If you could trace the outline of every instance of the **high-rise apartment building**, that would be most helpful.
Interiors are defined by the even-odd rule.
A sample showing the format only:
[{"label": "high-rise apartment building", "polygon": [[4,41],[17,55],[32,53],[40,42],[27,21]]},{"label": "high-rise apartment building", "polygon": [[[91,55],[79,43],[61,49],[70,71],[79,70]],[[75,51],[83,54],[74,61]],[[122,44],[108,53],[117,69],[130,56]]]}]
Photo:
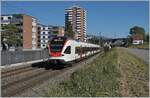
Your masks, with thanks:
[{"label": "high-rise apartment building", "polygon": [[72,28],[75,34],[75,39],[77,39],[81,41],[86,41],[86,11],[82,8],[78,6],[74,5],[76,6],[73,6],[65,10],[65,25],[67,25],[69,21],[72,25]]}]

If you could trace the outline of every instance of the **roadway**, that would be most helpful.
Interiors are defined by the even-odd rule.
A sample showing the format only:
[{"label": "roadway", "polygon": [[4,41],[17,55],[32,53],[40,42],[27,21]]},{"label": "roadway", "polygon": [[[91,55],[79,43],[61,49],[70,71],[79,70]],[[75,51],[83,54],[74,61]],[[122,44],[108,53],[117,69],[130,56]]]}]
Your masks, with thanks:
[{"label": "roadway", "polygon": [[136,56],[148,64],[149,64],[149,50],[140,49],[132,48],[124,48],[132,54]]}]

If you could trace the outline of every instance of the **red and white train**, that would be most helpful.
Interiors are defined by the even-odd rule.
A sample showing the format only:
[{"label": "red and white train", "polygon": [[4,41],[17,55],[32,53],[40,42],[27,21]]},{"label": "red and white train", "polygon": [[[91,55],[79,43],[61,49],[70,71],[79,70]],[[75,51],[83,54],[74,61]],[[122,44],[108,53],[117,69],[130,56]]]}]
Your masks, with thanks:
[{"label": "red and white train", "polygon": [[56,62],[54,63],[59,62],[70,62],[79,60],[84,58],[95,54],[99,52],[100,50],[100,46],[98,45],[82,42],[81,42],[74,40],[68,39],[65,37],[54,37],[51,41],[48,47],[49,53],[50,56],[49,61]]}]

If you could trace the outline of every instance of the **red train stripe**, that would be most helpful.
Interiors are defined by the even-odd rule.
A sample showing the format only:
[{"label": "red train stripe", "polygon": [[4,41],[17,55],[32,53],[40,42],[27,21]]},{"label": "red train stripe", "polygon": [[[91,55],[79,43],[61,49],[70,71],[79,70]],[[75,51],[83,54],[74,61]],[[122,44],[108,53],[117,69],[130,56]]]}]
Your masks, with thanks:
[{"label": "red train stripe", "polygon": [[61,52],[51,52],[51,56],[56,57],[61,56]]}]

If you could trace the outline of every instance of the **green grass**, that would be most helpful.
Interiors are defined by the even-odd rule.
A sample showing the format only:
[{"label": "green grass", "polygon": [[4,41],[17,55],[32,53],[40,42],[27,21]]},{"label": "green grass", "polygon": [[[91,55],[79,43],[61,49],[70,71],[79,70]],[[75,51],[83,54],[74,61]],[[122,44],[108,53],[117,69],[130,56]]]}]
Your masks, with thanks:
[{"label": "green grass", "polygon": [[61,96],[66,97],[93,97],[107,97],[122,96],[126,97],[135,96],[148,96],[148,91],[149,93],[148,86],[148,65],[143,62],[134,56],[123,49],[122,49],[115,48],[110,51],[95,59],[92,63],[81,69],[80,69],[72,74],[69,81],[65,81],[61,83],[54,87],[49,88],[48,90],[44,91],[44,96],[49,97],[57,97]]},{"label": "green grass", "polygon": [[116,66],[117,64],[117,54],[115,49],[112,50],[112,51],[108,53],[101,57],[101,56],[94,60],[96,62],[89,65],[88,65],[83,69],[81,69],[73,73],[71,77],[70,81],[65,81],[58,85],[57,87],[49,89],[49,90],[45,92],[45,96],[75,96],[75,97],[79,96],[84,97],[84,96],[88,97],[93,96],[120,96],[119,94],[118,87],[119,89],[118,79],[120,75],[118,71]]}]

